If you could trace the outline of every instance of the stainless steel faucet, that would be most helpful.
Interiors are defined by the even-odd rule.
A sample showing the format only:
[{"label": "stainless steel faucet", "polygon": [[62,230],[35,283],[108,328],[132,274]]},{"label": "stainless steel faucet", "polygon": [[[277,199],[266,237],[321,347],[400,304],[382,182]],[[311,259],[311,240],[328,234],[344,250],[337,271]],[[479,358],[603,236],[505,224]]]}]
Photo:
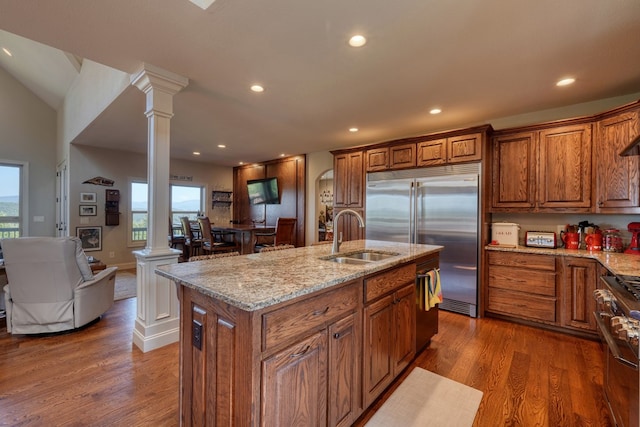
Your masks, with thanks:
[{"label": "stainless steel faucet", "polygon": [[342,232],[340,232],[340,236],[338,239],[337,226],[339,217],[343,214],[348,213],[355,215],[358,220],[360,229],[365,226],[364,221],[362,217],[358,212],[351,209],[345,209],[338,212],[333,218],[334,232],[332,250],[332,254],[339,252],[339,249],[342,242]]}]

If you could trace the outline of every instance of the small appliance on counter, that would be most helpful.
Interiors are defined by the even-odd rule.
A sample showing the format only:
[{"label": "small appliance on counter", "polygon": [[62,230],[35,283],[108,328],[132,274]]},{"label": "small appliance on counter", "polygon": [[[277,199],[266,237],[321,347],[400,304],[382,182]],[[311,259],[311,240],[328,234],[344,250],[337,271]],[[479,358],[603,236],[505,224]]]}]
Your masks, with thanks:
[{"label": "small appliance on counter", "polygon": [[640,231],[640,222],[633,222],[628,224],[628,231],[632,233],[631,241],[629,247],[623,252],[627,254],[631,254],[640,255],[640,243],[639,239]]},{"label": "small appliance on counter", "polygon": [[531,247],[550,248],[557,248],[556,232],[532,231],[527,231],[525,238],[525,246]]}]

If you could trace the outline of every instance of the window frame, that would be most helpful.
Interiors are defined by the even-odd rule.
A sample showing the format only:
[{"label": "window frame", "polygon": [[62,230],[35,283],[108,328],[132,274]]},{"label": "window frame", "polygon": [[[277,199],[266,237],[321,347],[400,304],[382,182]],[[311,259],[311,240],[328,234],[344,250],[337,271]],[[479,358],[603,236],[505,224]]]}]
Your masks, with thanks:
[{"label": "window frame", "polygon": [[[133,218],[134,214],[146,213],[148,223],[148,216],[149,212],[148,199],[147,202],[147,207],[145,211],[139,210],[134,210],[132,204],[133,202],[132,197],[133,199],[132,184],[143,184],[147,186],[147,194],[148,192],[148,184],[146,178],[128,178],[128,193],[129,197],[127,211],[128,209],[127,222],[127,247],[142,247],[146,246],[147,239],[141,240],[133,240]],[[148,227],[147,230],[148,233]]]},{"label": "window frame", "polygon": [[19,186],[18,217],[5,217],[8,218],[16,219],[11,222],[16,222],[19,224],[18,237],[24,237],[29,236],[29,220],[28,222],[29,214],[29,206],[28,202],[29,198],[29,187],[28,183],[29,171],[29,164],[28,162],[5,159],[0,159],[0,166],[15,167],[19,168]]}]

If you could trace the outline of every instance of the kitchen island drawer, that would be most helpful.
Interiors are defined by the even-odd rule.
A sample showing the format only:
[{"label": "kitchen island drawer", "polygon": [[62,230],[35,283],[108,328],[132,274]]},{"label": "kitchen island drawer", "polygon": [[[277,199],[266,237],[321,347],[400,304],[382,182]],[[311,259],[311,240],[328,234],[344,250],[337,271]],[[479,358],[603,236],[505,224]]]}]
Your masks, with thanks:
[{"label": "kitchen island drawer", "polygon": [[406,284],[415,281],[416,273],[416,263],[411,263],[396,269],[371,276],[364,281],[365,287],[365,302],[367,303],[372,301],[379,297],[389,293]]},{"label": "kitchen island drawer", "polygon": [[521,318],[556,323],[556,299],[554,298],[528,294],[504,289],[494,288],[489,288],[488,310],[498,314],[504,314]]},{"label": "kitchen island drawer", "polygon": [[331,322],[358,308],[361,289],[360,281],[356,281],[351,284],[329,292],[288,305],[274,311],[263,314],[262,319],[263,328],[262,345],[263,352],[279,344],[284,344],[286,340],[303,335],[313,329],[325,327]]}]

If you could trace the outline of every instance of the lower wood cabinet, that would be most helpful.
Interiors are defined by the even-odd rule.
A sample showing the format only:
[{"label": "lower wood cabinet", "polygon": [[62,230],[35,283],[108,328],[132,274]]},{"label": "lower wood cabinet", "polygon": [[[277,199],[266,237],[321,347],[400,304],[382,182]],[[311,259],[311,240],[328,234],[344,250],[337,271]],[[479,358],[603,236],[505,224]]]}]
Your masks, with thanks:
[{"label": "lower wood cabinet", "polygon": [[380,394],[411,361],[415,355],[415,295],[414,284],[412,283],[366,306],[364,310],[363,386],[365,407],[371,404]]},{"label": "lower wood cabinet", "polygon": [[597,328],[593,314],[596,309],[596,302],[593,296],[593,292],[597,288],[598,280],[597,269],[598,271],[598,262],[590,259],[573,257],[563,257],[563,267],[564,285],[562,326],[566,327],[589,331],[596,332]]},{"label": "lower wood cabinet", "polygon": [[593,314],[595,307],[593,292],[598,287],[599,263],[592,259],[570,256],[541,255],[526,253],[487,251],[488,280],[486,312],[492,313],[573,331],[595,335],[597,331]]},{"label": "lower wood cabinet", "polygon": [[327,334],[323,330],[295,344],[267,359],[262,364],[262,426],[290,426],[299,425],[324,427],[327,423]]}]

